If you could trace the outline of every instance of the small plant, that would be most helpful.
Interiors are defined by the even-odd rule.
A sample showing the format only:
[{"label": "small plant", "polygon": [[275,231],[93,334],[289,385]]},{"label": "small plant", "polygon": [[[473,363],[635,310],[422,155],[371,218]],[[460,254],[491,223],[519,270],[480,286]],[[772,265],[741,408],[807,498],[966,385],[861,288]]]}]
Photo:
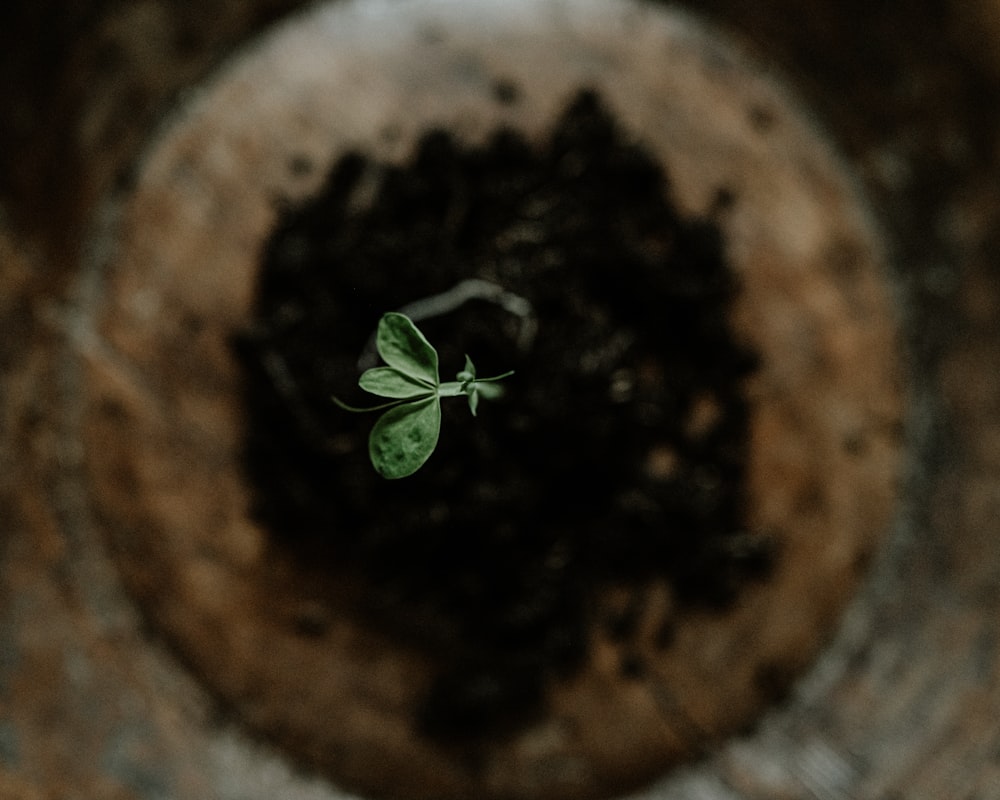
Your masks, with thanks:
[{"label": "small plant", "polygon": [[358,382],[362,389],[379,397],[390,398],[390,402],[369,408],[353,408],[334,397],[332,401],[345,410],[358,413],[387,409],[375,424],[369,437],[369,454],[375,470],[386,479],[402,478],[413,474],[427,461],[438,443],[441,421],[441,397],[467,396],[471,414],[476,415],[480,397],[495,398],[502,394],[502,388],[494,383],[511,375],[513,371],[485,379],[477,378],[474,365],[467,354],[464,369],[458,373],[454,382],[440,382],[437,352],[409,317],[402,313],[390,312],[381,317],[376,334],[376,349],[387,366],[374,367],[363,372]]}]

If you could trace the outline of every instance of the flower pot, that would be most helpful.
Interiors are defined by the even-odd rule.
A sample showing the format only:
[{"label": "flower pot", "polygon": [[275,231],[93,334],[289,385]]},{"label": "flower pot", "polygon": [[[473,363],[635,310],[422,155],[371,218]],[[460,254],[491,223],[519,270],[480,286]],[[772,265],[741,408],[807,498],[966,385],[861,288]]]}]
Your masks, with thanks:
[{"label": "flower pot", "polygon": [[[707,4],[762,49],[754,52],[696,16],[639,2],[338,3],[293,16],[216,68],[150,136],[151,107],[205,73],[209,57],[280,10],[280,3],[240,4],[200,28],[153,4],[92,16],[94,37],[68,54],[66,76],[3,90],[14,120],[0,140],[33,142],[32,148],[0,147],[0,272],[11,295],[0,310],[23,347],[7,344],[4,441],[19,466],[2,486],[11,518],[0,561],[0,791],[27,798],[72,790],[90,797],[583,797],[879,796],[896,791],[916,798],[990,794],[996,576],[989,536],[996,300],[988,261],[993,169],[984,153],[996,120],[972,124],[987,77],[939,50],[923,9],[901,19],[859,7],[870,42],[841,6],[774,4],[769,15],[724,2]],[[554,249],[572,254],[545,292],[531,225],[491,238],[493,259],[396,256],[399,272],[335,265],[325,290],[357,324],[299,361],[260,331],[283,319],[267,273],[277,251],[295,262],[297,226],[351,164],[365,168],[348,183],[351,214],[380,208],[383,174],[408,174],[429,140],[458,165],[494,157],[499,127],[530,167],[575,120],[610,126],[614,149],[663,170],[648,207],[664,201],[672,235],[653,235],[658,219],[632,195],[587,218]],[[390,501],[364,459],[369,420],[338,419],[322,393],[350,394],[363,342],[381,311],[452,291],[467,277],[501,282],[531,302],[539,333],[522,351],[516,318],[481,296],[427,322],[448,379],[461,365],[462,337],[477,331],[490,367],[517,369],[505,399],[446,417],[439,451]],[[471,627],[438,599],[494,598],[498,575],[544,594],[574,622],[565,651],[519,616],[507,640],[493,618]],[[491,516],[458,531],[448,476],[479,489],[513,453],[546,516],[506,530],[497,519],[525,507],[483,492]],[[695,562],[667,560],[642,534],[662,530],[664,486],[686,514],[722,489],[741,523],[678,539]],[[719,296],[677,327],[685,287],[635,265],[699,252],[689,276],[721,275]],[[331,525],[308,531],[269,493],[282,473],[314,500],[329,484]],[[709,391],[702,313],[722,322],[719,352],[755,355],[726,374],[732,394]],[[336,515],[362,492],[372,492],[371,519],[420,510],[421,527],[348,525]],[[411,560],[440,592],[394,595],[379,559]],[[623,230],[621,264],[585,263],[591,230]],[[740,419],[725,450],[738,469],[720,482],[709,447],[728,408]],[[279,448],[270,473],[248,455],[261,433],[270,445],[312,445],[322,458],[298,462]],[[592,416],[562,401],[538,428],[519,420],[571,382]],[[896,89],[903,73],[910,88],[949,86],[920,117]],[[609,509],[626,514],[633,536],[601,535],[592,522]],[[576,419],[595,427],[591,447],[561,454]],[[802,100],[764,58],[798,64]],[[820,108],[851,158],[842,157],[806,108]],[[319,319],[324,304],[299,290],[296,313]],[[464,580],[475,553],[491,583]],[[28,11],[5,29],[31,33]],[[635,304],[672,313],[629,317]],[[877,225],[861,187],[878,199]],[[46,128],[34,108],[56,109]],[[262,397],[281,414],[260,415]]]},{"label": "flower pot", "polygon": [[[332,5],[293,20],[232,61],[153,140],[89,270],[83,325],[106,349],[86,362],[83,379],[89,410],[81,421],[89,478],[116,563],[128,590],[187,665],[250,728],[346,788],[374,797],[602,797],[639,785],[747,725],[814,659],[890,521],[898,483],[903,388],[883,243],[841,160],[786,90],[739,50],[689,16],[634,3],[438,2]],[[372,199],[383,171],[419,160],[427,183],[476,170],[477,159],[446,161],[440,135],[460,148],[487,148],[495,131],[509,128],[503,157],[518,160],[549,139],[576,136],[589,125],[615,127],[623,160],[647,151],[650,173],[625,164],[620,205],[643,179],[677,205],[675,229],[651,222],[638,237],[698,263],[686,276],[639,278],[606,258],[552,266],[548,227],[534,250],[497,249],[447,270],[431,262],[442,238],[407,239],[396,256],[417,255],[381,280],[352,265],[368,234],[353,231],[326,268],[348,273],[284,296],[281,287],[302,269],[296,250],[329,248],[325,221],[338,207],[372,206],[405,200]],[[475,465],[457,443],[411,491],[360,478],[358,436],[315,421],[322,374],[359,350],[379,313],[466,279],[494,281],[539,305],[537,355],[515,365],[542,386],[511,395],[541,415],[557,385],[636,383],[633,417],[621,417],[605,390],[582,395],[597,410],[572,426],[569,407],[519,436],[532,419],[514,421],[478,452],[485,478],[448,493]],[[570,562],[624,558],[619,547],[597,548],[659,505],[686,504],[663,498],[692,491],[733,509],[743,538],[719,540],[732,558],[691,544],[691,565],[637,572],[633,563],[677,550],[635,550],[621,575],[550,564],[568,549]],[[461,569],[447,603],[486,604],[520,580],[534,599],[540,581],[578,630],[574,641],[540,660],[552,637],[518,643],[529,628],[481,630],[466,619],[436,622],[440,606],[402,577],[380,584],[374,577],[402,550],[403,572],[436,570],[435,589]],[[723,466],[682,453],[720,413],[746,428],[724,446],[741,448],[739,489],[722,497]],[[722,303],[687,312],[686,283],[728,258],[733,282]],[[779,554],[767,579],[733,589],[716,573],[742,570],[736,550],[766,544]],[[735,366],[724,387],[701,379],[675,391],[681,374],[716,371],[697,358],[736,360],[753,353],[760,367]],[[325,184],[338,196],[277,243],[268,237]],[[348,484],[340,503],[363,496],[351,512],[325,514],[324,480]],[[656,337],[688,337],[695,359],[661,359]],[[605,156],[591,143],[550,159],[553,176],[573,157],[587,165]],[[277,426],[281,430],[247,474],[245,442]],[[231,340],[268,324],[271,337],[237,360]],[[625,637],[598,624],[631,604],[639,617]],[[253,398],[268,390],[287,413],[261,416]],[[292,352],[280,332],[290,323],[314,348]],[[613,443],[630,437],[641,415],[652,416],[624,459]],[[703,342],[725,334],[733,342],[723,355],[702,355]],[[519,454],[511,467],[493,467],[505,442]],[[370,546],[379,555],[344,569],[341,561]],[[307,386],[293,359],[319,360]],[[482,307],[473,316],[499,331],[505,322]],[[320,329],[301,321],[325,316],[351,321]],[[587,534],[586,519],[606,513],[602,532]],[[497,182],[516,171],[495,154]],[[713,583],[734,596],[720,600],[697,585]],[[275,275],[261,275],[265,252],[279,262]],[[266,488],[302,472],[282,495]],[[295,498],[308,489],[320,500],[305,508]],[[241,401],[241,379],[251,381],[249,407]],[[658,517],[643,536],[665,536]],[[563,460],[546,458],[551,449],[572,448]],[[640,203],[621,225],[639,225]],[[345,174],[368,169],[345,190]],[[647,322],[628,316],[645,303]],[[254,509],[274,501],[266,520]],[[484,572],[507,558],[506,572]],[[670,328],[660,317],[689,319]]]}]

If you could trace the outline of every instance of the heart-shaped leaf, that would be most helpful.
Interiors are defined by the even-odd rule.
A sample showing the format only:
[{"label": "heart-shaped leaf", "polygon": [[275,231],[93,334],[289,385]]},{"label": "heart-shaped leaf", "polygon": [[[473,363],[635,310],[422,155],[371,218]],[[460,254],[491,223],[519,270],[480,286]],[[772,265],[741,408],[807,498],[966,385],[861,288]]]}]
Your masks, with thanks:
[{"label": "heart-shaped leaf", "polygon": [[369,453],[373,466],[380,475],[390,479],[406,477],[418,470],[429,458],[436,446],[439,437],[441,421],[440,400],[435,394],[424,400],[414,400],[392,408],[385,412],[374,425],[369,438]]},{"label": "heart-shaped leaf", "polygon": [[360,387],[370,393],[381,397],[403,399],[415,398],[427,395],[433,392],[432,388],[416,381],[391,367],[376,367],[367,370],[361,375],[358,382]]},{"label": "heart-shaped leaf", "polygon": [[376,335],[376,346],[380,355],[387,365],[417,382],[433,388],[439,384],[438,355],[434,348],[406,315],[395,312],[388,312],[380,319]]}]

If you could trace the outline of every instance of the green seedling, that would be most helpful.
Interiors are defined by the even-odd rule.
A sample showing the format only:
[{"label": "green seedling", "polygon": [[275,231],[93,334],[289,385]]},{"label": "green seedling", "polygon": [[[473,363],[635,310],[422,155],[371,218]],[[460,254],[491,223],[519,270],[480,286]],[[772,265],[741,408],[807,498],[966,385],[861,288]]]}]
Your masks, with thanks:
[{"label": "green seedling", "polygon": [[412,475],[427,461],[438,443],[441,421],[440,398],[466,395],[472,415],[476,415],[480,397],[491,399],[501,396],[503,390],[496,382],[511,375],[513,371],[489,378],[477,378],[474,365],[467,354],[464,369],[457,374],[456,381],[442,383],[439,378],[438,353],[406,314],[391,312],[381,317],[376,334],[376,349],[386,365],[366,370],[359,378],[359,386],[366,391],[391,401],[371,408],[354,408],[333,397],[334,402],[343,409],[357,413],[387,409],[374,425],[369,438],[369,454],[375,470],[385,478],[394,479]]}]

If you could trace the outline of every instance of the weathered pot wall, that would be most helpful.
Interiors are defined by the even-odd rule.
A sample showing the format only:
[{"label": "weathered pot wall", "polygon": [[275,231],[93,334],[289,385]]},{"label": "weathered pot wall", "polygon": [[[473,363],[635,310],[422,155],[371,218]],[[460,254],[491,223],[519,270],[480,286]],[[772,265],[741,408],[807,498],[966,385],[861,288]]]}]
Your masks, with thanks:
[{"label": "weathered pot wall", "polygon": [[[710,14],[790,75],[853,162],[892,240],[914,378],[909,501],[831,649],[789,699],[749,734],[647,792],[657,798],[891,797],[928,798],[1000,797],[1000,556],[995,523],[1000,514],[1000,186],[1000,5],[993,1],[901,3],[708,0],[684,5]],[[66,491],[62,477],[81,460],[63,437],[53,409],[67,407],[65,346],[73,319],[65,313],[83,242],[100,198],[129,179],[129,164],[166,109],[233,47],[298,3],[147,0],[139,3],[82,2],[8,3],[0,12],[0,309],[5,334],[0,344],[0,460],[0,796],[18,798],[327,798],[337,796],[318,779],[301,777],[280,757],[233,728],[147,629],[76,521],[86,499]]]}]

